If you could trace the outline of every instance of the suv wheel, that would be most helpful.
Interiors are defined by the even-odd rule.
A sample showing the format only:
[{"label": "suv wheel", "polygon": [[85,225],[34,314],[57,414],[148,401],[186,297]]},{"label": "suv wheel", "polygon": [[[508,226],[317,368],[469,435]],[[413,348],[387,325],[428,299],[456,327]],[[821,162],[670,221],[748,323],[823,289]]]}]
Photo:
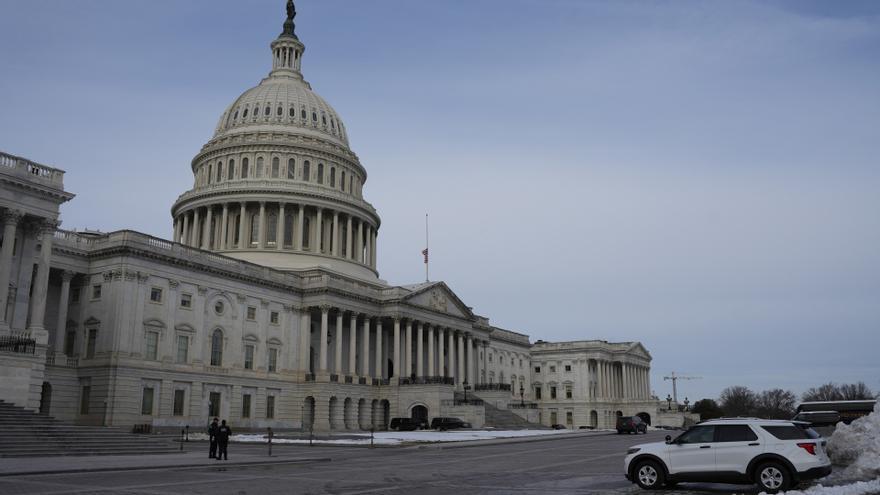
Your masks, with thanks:
[{"label": "suv wheel", "polygon": [[773,462],[762,464],[755,472],[755,480],[759,487],[769,493],[775,493],[787,490],[791,484],[791,477],[787,469],[779,463]]},{"label": "suv wheel", "polygon": [[648,490],[657,489],[663,486],[665,481],[665,474],[661,467],[654,461],[647,460],[638,463],[633,470],[635,482],[642,488]]}]

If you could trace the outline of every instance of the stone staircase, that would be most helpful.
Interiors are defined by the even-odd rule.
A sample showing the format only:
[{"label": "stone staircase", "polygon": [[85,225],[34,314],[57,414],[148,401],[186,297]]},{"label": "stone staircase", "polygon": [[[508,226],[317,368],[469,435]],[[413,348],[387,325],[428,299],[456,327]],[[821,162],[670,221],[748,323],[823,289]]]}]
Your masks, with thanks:
[{"label": "stone staircase", "polygon": [[136,455],[174,453],[179,451],[179,447],[166,437],[130,434],[118,428],[79,426],[63,424],[48,416],[33,412],[0,400],[0,457],[82,456],[99,455]]},{"label": "stone staircase", "polygon": [[485,426],[503,430],[540,429],[549,429],[548,427],[538,424],[530,422],[517,415],[509,410],[500,409],[493,406],[488,403],[484,403],[485,413]]}]

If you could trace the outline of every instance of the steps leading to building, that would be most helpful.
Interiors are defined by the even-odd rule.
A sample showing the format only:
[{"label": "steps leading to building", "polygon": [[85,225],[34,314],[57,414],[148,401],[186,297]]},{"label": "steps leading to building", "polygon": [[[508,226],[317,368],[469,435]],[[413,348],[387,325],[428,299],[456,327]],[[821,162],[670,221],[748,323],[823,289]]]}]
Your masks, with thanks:
[{"label": "steps leading to building", "polygon": [[549,429],[548,427],[528,421],[508,410],[503,410],[493,406],[488,403],[484,403],[485,413],[485,426],[498,429],[509,430],[534,429]]},{"label": "steps leading to building", "polygon": [[117,428],[68,425],[60,422],[49,416],[27,410],[0,400],[0,457],[20,457],[110,455],[134,455],[174,453],[179,451],[179,447],[164,437],[131,434]]}]

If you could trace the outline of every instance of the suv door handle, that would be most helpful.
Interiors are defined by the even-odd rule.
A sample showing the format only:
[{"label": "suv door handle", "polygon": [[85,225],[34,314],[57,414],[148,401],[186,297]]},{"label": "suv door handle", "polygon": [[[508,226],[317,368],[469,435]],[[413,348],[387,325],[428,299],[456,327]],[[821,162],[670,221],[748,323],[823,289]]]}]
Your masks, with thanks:
[{"label": "suv door handle", "polygon": [[749,443],[748,446],[758,446],[761,444],[757,442],[753,442],[755,443]]},{"label": "suv door handle", "polygon": [[708,445],[703,445],[705,446],[700,446],[700,449],[708,449],[712,447]]}]

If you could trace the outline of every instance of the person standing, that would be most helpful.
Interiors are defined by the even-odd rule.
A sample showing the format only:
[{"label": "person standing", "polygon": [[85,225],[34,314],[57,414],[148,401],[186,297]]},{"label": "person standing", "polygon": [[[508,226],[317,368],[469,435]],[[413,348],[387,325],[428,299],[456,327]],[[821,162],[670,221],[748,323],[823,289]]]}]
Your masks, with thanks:
[{"label": "person standing", "polygon": [[217,460],[228,460],[228,452],[227,452],[229,440],[232,434],[231,428],[226,424],[226,420],[222,420],[216,434],[219,450],[217,457]]},{"label": "person standing", "polygon": [[209,425],[208,429],[209,439],[209,458],[217,458],[217,449],[218,445],[217,438],[217,434],[219,427],[219,418],[215,417]]}]

